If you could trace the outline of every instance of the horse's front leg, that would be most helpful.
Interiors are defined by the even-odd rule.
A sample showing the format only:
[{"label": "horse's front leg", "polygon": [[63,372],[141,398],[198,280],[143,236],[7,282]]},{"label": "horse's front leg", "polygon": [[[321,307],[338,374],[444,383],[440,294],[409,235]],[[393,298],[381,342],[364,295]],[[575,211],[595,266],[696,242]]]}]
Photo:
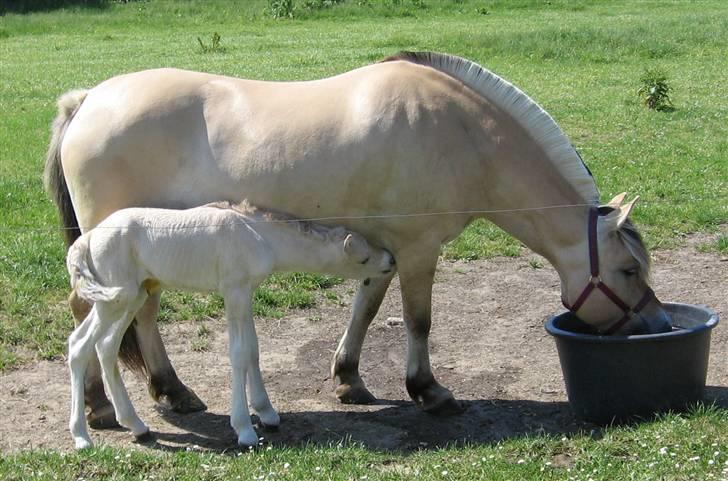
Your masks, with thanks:
[{"label": "horse's front leg", "polygon": [[246,394],[246,379],[252,363],[253,354],[249,343],[245,338],[245,324],[248,317],[252,323],[252,287],[245,286],[240,288],[228,289],[223,294],[229,334],[229,353],[232,371],[232,397],[230,422],[237,435],[238,445],[246,447],[257,446],[258,438],[251,421]]},{"label": "horse's front leg", "polygon": [[[131,349],[122,349],[122,359],[129,363],[143,366],[148,375],[148,390],[153,399],[161,405],[178,413],[187,413],[204,410],[208,408],[194,392],[180,381],[168,357],[158,329],[157,320],[160,303],[160,292],[149,295],[146,301],[136,315],[136,321],[133,325],[138,351]],[[130,342],[129,338],[124,338],[124,344]]]},{"label": "horse's front leg", "polygon": [[430,364],[428,340],[431,326],[431,310],[432,288],[440,245],[425,252],[421,247],[397,255],[397,262],[401,286],[404,318],[408,339],[408,352],[406,376],[406,386],[409,394],[419,408],[434,414],[452,414],[461,412],[462,408],[450,391],[435,380]]},{"label": "horse's front leg", "polygon": [[366,387],[359,374],[359,365],[361,350],[367,330],[378,311],[393,277],[394,273],[383,277],[369,279],[362,281],[357,292],[350,322],[340,341],[332,361],[331,372],[332,378],[336,384],[336,396],[342,403],[365,404],[373,403],[376,399]]},{"label": "horse's front leg", "polygon": [[247,346],[246,351],[250,352],[251,356],[247,379],[247,384],[250,396],[250,405],[255,413],[257,414],[263,427],[274,429],[280,425],[280,417],[272,405],[264,385],[259,363],[259,345],[255,327],[254,319],[251,311],[244,317],[243,334],[243,341]]}]

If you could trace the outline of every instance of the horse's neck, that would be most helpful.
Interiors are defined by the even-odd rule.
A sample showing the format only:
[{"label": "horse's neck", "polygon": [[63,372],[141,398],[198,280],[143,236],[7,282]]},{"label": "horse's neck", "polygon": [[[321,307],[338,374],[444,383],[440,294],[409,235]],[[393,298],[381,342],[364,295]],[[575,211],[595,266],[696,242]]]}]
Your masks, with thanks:
[{"label": "horse's neck", "polygon": [[[488,214],[484,216],[521,241],[532,250],[548,259],[558,270],[562,260],[572,249],[581,245],[586,235],[588,213],[590,202],[564,186],[555,185],[539,188],[525,184],[517,187],[504,199],[491,199],[491,205],[495,205],[500,212]],[[524,192],[517,192],[520,188]]]}]

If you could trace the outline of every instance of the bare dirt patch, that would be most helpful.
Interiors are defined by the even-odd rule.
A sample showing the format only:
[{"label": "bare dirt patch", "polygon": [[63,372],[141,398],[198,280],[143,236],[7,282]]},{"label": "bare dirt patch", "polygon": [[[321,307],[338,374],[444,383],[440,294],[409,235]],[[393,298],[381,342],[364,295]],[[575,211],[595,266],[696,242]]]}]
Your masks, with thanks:
[{"label": "bare dirt patch", "polygon": [[[379,402],[369,406],[341,405],[333,397],[328,365],[347,320],[354,287],[350,283],[335,288],[339,300],[322,295],[315,309],[294,312],[279,320],[263,319],[257,321],[261,352],[261,365],[271,398],[283,419],[278,432],[258,431],[272,445],[326,444],[352,440],[374,449],[406,451],[461,442],[482,443],[527,434],[548,433],[557,434],[597,428],[575,419],[569,410],[554,343],[542,327],[547,317],[561,311],[558,277],[553,269],[533,255],[517,258],[440,264],[434,288],[431,358],[436,377],[463,401],[467,411],[460,415],[440,419],[418,411],[409,400],[404,387],[406,336],[402,325],[398,283],[394,283],[368,334],[362,356],[361,373]],[[127,386],[137,409],[156,435],[155,448],[218,450],[235,449],[235,436],[229,425],[230,374],[224,320],[207,322],[211,334],[207,352],[192,352],[198,326],[191,322],[164,325],[162,331],[170,355],[181,378],[210,406],[207,412],[179,416],[154,406],[142,381],[126,373]],[[63,361],[34,363],[0,377],[0,451],[34,448],[72,449],[67,426],[70,399],[67,370]],[[697,245],[710,239],[703,236],[691,239],[683,249],[655,252],[654,287],[660,300],[707,305],[720,313],[724,320],[713,332],[706,399],[728,409],[728,295],[728,259],[725,255],[699,252]],[[95,443],[117,446],[132,445],[131,436],[123,430],[92,432]]]}]

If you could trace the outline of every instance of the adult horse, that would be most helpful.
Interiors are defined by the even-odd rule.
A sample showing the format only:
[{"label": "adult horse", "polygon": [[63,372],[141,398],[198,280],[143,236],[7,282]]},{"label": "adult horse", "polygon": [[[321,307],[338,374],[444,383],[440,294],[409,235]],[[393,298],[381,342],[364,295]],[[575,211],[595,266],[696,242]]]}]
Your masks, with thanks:
[{"label": "adult horse", "polygon": [[[485,216],[550,261],[560,274],[562,295],[583,320],[602,330],[628,332],[640,328],[655,332],[666,328],[667,317],[647,285],[648,256],[638,234],[626,219],[632,206],[615,199],[611,206],[598,208],[599,195],[591,175],[572,145],[551,117],[522,91],[473,62],[453,56],[430,53],[402,53],[385,61],[323,80],[287,83],[254,81],[172,69],[150,70],[112,78],[87,91],[73,91],[61,97],[46,165],[46,184],[60,210],[69,242],[120,208],[132,206],[190,207],[218,200],[249,199],[252,203],[306,218],[326,219],[363,233],[367,239],[393,253],[397,261],[408,340],[406,386],[412,399],[427,412],[445,412],[459,409],[452,393],[434,379],[429,361],[428,338],[431,322],[431,288],[441,244],[455,238],[473,219]],[[339,400],[363,404],[374,399],[358,373],[361,346],[392,277],[360,283],[351,317],[331,364]],[[160,298],[152,296],[135,320],[139,351],[130,350],[128,358],[149,373],[150,393],[180,411],[204,408],[204,404],[180,382],[168,360],[154,322]],[[101,427],[115,422],[96,369],[87,374],[86,391],[92,426]],[[76,319],[82,320],[90,307],[72,296],[71,305]]]}]

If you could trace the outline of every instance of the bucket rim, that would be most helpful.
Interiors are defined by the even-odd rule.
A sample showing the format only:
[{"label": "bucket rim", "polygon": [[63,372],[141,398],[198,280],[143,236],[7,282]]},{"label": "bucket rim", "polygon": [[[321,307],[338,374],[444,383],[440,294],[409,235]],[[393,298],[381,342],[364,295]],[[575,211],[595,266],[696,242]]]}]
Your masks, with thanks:
[{"label": "bucket rim", "polygon": [[611,335],[613,336],[578,333],[556,327],[555,323],[564,316],[573,315],[569,310],[554,316],[550,317],[544,326],[547,332],[553,337],[575,342],[609,344],[631,344],[645,342],[658,342],[667,341],[694,335],[713,329],[719,323],[719,316],[717,312],[705,306],[683,303],[664,302],[663,305],[668,312],[684,308],[699,310],[709,315],[708,320],[700,325],[692,328],[683,328],[663,333],[621,336]]}]

